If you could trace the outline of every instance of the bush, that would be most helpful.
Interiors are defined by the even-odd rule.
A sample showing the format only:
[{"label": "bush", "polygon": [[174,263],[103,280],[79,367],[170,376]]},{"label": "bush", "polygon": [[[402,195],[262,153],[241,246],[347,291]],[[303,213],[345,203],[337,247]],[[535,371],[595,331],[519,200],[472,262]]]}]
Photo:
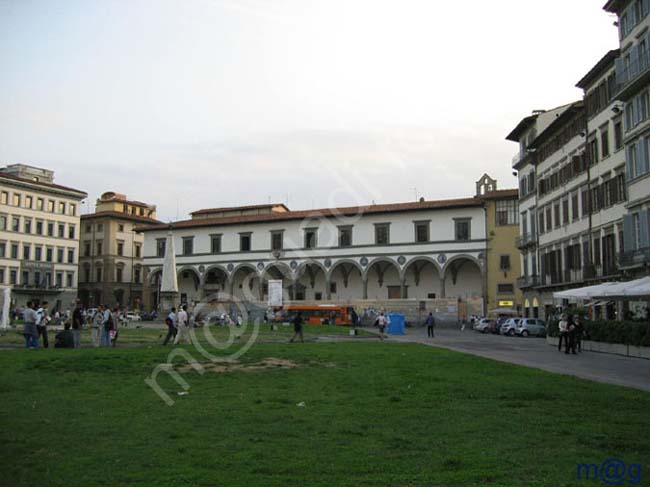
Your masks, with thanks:
[{"label": "bush", "polygon": [[[617,321],[591,321],[583,320],[585,331],[583,339],[601,342],[650,347],[650,322],[628,321],[619,322]],[[549,336],[557,337],[559,335],[558,324],[558,320],[554,320],[548,323],[547,332]]]}]

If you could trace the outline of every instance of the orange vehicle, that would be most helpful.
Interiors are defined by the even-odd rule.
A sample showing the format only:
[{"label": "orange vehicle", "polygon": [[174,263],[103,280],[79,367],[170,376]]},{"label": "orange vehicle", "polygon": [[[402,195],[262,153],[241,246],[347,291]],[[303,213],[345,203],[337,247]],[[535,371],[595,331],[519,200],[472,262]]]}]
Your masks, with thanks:
[{"label": "orange vehicle", "polygon": [[276,309],[276,321],[286,321],[291,319],[299,312],[301,312],[305,323],[309,325],[323,325],[332,324],[348,326],[352,325],[352,308],[347,306],[327,305],[291,305]]}]

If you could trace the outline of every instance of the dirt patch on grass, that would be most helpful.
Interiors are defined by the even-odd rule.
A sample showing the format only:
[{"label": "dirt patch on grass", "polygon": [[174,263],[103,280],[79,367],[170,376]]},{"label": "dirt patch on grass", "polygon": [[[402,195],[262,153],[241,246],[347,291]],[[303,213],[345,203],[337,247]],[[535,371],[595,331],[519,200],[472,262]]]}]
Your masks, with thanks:
[{"label": "dirt patch on grass", "polygon": [[[207,371],[217,373],[227,373],[240,371],[245,372],[284,369],[294,369],[300,366],[291,360],[269,357],[257,362],[242,363],[238,360],[231,359],[217,360],[199,364]],[[189,372],[193,370],[192,364],[184,364],[173,368],[180,372]]]}]

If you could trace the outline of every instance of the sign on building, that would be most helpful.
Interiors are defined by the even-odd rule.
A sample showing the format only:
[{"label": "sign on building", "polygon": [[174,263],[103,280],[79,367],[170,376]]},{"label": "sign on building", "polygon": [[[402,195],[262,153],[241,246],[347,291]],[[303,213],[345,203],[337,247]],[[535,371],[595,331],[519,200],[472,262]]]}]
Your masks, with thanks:
[{"label": "sign on building", "polygon": [[273,307],[279,307],[283,305],[283,280],[268,280],[268,306]]}]

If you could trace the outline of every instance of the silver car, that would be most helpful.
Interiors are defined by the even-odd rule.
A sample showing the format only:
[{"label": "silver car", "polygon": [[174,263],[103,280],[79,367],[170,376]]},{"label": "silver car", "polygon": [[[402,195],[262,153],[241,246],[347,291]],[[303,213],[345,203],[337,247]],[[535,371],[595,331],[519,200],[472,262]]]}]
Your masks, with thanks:
[{"label": "silver car", "polygon": [[493,319],[485,318],[481,318],[483,319],[478,320],[474,326],[474,330],[483,333],[489,333],[491,330],[492,326],[496,326],[496,321]]},{"label": "silver car", "polygon": [[546,332],[545,323],[543,320],[532,318],[523,318],[516,326],[515,330],[516,334],[523,337],[531,336],[535,336],[546,337]]},{"label": "silver car", "polygon": [[500,335],[515,336],[516,332],[516,327],[522,318],[510,318],[501,326],[500,331]]}]

